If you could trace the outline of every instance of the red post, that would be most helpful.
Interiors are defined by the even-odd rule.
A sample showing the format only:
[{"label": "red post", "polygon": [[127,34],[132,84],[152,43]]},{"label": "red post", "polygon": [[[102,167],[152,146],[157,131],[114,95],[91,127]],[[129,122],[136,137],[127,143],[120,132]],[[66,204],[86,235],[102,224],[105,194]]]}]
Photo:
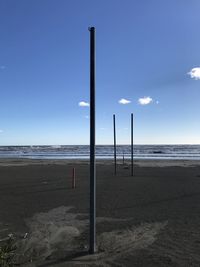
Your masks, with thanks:
[{"label": "red post", "polygon": [[75,175],[75,168],[73,168],[72,179],[72,188],[73,190],[76,186]]}]

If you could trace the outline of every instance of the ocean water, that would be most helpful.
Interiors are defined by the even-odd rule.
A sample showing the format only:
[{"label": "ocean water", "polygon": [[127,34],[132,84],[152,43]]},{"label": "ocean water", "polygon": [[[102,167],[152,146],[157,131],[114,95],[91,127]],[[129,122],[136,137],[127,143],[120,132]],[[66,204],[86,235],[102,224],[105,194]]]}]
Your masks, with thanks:
[{"label": "ocean water", "polygon": [[[85,145],[63,145],[61,146],[0,146],[0,158],[22,158],[33,159],[89,159],[89,146]],[[200,145],[134,145],[134,159],[179,159],[196,160],[200,160]],[[96,159],[112,159],[114,151],[113,149],[113,145],[96,145]],[[131,155],[131,149],[130,145],[117,145],[117,158],[119,159],[123,157],[123,156],[128,159]]]}]

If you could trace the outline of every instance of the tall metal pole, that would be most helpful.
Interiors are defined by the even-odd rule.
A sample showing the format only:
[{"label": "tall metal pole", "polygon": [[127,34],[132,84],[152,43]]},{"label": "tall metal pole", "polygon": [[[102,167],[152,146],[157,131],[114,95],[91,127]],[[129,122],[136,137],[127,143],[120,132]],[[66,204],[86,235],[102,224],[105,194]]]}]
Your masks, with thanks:
[{"label": "tall metal pole", "polygon": [[117,171],[117,167],[115,166],[117,166],[116,161],[116,131],[115,118],[115,114],[113,114],[113,124],[114,138],[114,166],[115,164],[114,172],[116,176]]},{"label": "tall metal pole", "polygon": [[131,113],[131,176],[133,176],[133,113]]},{"label": "tall metal pole", "polygon": [[90,243],[89,252],[93,255],[96,251],[96,172],[95,151],[95,29],[96,28],[93,27],[89,28],[90,34]]}]

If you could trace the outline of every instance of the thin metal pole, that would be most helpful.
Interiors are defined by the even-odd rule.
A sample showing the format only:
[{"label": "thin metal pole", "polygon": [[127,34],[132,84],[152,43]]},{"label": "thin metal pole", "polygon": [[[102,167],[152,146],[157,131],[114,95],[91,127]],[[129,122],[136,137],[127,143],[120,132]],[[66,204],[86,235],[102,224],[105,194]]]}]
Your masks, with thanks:
[{"label": "thin metal pole", "polygon": [[89,28],[90,34],[90,242],[89,253],[93,255],[96,251],[96,172],[95,151],[95,29],[96,28],[93,27]]},{"label": "thin metal pole", "polygon": [[72,175],[72,188],[73,190],[76,186],[76,177],[75,168],[73,168]]},{"label": "thin metal pole", "polygon": [[115,118],[115,114],[113,114],[113,124],[114,138],[114,164],[115,166],[114,171],[115,176],[117,172],[116,154],[116,129]]},{"label": "thin metal pole", "polygon": [[131,113],[131,175],[132,177],[134,173],[133,172],[133,113]]}]

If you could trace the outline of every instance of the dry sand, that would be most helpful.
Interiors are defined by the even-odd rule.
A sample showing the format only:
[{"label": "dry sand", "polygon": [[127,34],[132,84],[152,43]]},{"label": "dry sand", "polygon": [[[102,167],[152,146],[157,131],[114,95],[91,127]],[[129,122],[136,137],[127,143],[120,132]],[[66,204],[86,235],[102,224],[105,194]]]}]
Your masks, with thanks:
[{"label": "dry sand", "polygon": [[[134,177],[131,177],[129,163],[123,165],[119,163],[117,176],[113,175],[113,169],[112,161],[98,161],[97,168],[97,237],[98,253],[92,256],[88,254],[88,236],[89,186],[89,166],[87,161],[62,161],[0,160],[0,237],[4,238],[10,233],[14,234],[16,244],[15,261],[22,266],[136,266],[200,266],[200,161],[158,161],[148,160],[135,162]],[[76,167],[76,189],[71,188],[72,167]]]}]

